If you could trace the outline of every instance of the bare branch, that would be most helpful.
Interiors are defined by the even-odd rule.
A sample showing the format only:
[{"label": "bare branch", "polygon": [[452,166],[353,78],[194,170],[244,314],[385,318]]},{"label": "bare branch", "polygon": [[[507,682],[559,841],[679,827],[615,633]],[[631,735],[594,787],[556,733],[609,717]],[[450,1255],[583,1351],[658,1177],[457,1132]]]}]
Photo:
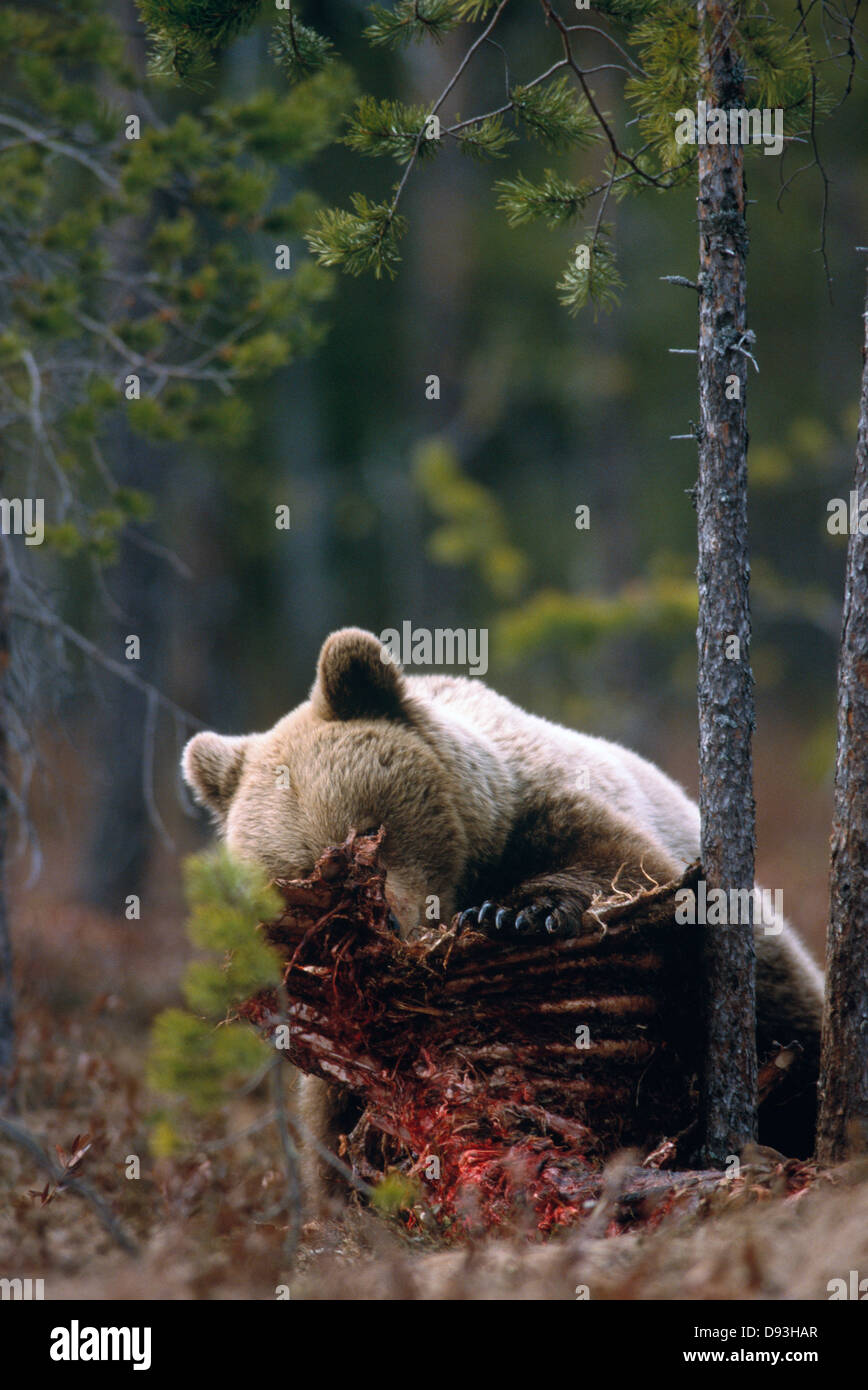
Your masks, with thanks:
[{"label": "bare branch", "polygon": [[36,1138],[28,1130],[0,1115],[0,1135],[16,1146],[25,1150],[48,1175],[53,1183],[62,1183],[63,1189],[84,1200],[91,1206],[100,1222],[115,1243],[128,1254],[138,1254],[138,1247],[131,1237],[127,1234],[108,1204],[89,1184],[79,1179],[65,1175],[62,1169],[55,1163]]},{"label": "bare branch", "polygon": [[100,650],[96,645],[45,607],[38,610],[18,605],[13,602],[9,605],[11,613],[16,617],[53,631],[66,642],[78,648],[91,660],[152,699],[160,708],[169,712],[191,727],[200,730],[206,727],[204,723],[167,697],[155,686],[142,678],[123,664]]},{"label": "bare branch", "polygon": [[101,165],[84,151],[45,132],[6,112],[0,112],[0,125],[16,130],[23,135],[28,143],[37,144],[74,161],[85,167],[107,187],[116,192],[120,191],[121,183]]}]

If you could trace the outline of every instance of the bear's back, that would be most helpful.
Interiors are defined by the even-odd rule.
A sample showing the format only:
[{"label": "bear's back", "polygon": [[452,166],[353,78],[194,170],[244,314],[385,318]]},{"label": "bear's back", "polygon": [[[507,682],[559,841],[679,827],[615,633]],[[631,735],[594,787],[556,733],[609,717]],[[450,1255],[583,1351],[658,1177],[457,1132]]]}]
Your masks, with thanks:
[{"label": "bear's back", "polygon": [[679,785],[648,760],[617,743],[578,732],[521,709],[477,679],[436,675],[407,678],[412,694],[447,720],[454,731],[464,729],[470,737],[481,736],[494,747],[512,774],[517,795],[521,800],[529,792],[568,796],[603,805],[658,842],[685,864],[699,857],[699,810]]}]

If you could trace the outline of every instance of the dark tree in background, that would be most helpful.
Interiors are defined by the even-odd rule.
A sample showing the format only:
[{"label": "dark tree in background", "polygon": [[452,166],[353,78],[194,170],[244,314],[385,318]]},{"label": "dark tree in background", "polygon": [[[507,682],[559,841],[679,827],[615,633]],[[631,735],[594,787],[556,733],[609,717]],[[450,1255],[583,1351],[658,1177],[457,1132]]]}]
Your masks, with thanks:
[{"label": "dark tree in background", "polygon": [[[827,981],[821,1062],[817,1155],[822,1162],[835,1163],[868,1149],[868,534],[851,524],[847,555],[842,633],[838,678],[838,719],[834,817],[831,841],[830,913],[826,960]],[[868,499],[868,301],[866,297],[861,397],[853,488],[860,500]]]},{"label": "dark tree in background", "polygon": [[[698,209],[700,232],[699,326],[699,468],[696,496],[698,531],[698,634],[699,771],[703,872],[710,888],[753,890],[755,820],[751,742],[754,721],[753,682],[749,659],[750,625],[747,505],[746,346],[746,252],[744,155],[740,144],[700,144]],[[706,1051],[702,1093],[705,1160],[713,1163],[741,1150],[756,1133],[756,1076],[754,947],[751,923],[705,929]],[[723,111],[744,106],[744,82],[734,7],[716,0],[698,0],[701,82],[699,95]]]}]

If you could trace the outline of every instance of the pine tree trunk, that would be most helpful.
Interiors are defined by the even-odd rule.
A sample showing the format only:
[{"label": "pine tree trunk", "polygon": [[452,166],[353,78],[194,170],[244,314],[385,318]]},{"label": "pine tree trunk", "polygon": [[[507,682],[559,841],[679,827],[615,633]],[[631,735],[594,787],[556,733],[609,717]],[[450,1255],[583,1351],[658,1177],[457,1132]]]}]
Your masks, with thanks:
[{"label": "pine tree trunk", "polygon": [[[82,855],[79,890],[87,901],[109,912],[121,911],[127,894],[143,895],[150,853],[152,831],[143,794],[143,765],[147,757],[139,731],[143,720],[142,693],[121,681],[106,693],[99,742],[99,796],[89,845]],[[124,538],[113,594],[122,611],[122,621],[106,616],[102,635],[111,651],[122,649],[124,633],[133,632],[140,637],[150,679],[160,682],[166,638],[167,565]],[[108,436],[113,456],[123,460],[123,484],[144,490],[150,485],[156,496],[165,491],[166,481],[162,458],[122,422],[114,422]]]},{"label": "pine tree trunk", "polygon": [[14,1004],[12,970],[12,948],[6,896],[6,870],[9,815],[8,781],[9,775],[8,746],[5,713],[6,702],[9,698],[8,683],[9,641],[9,611],[8,604],[9,574],[4,547],[0,545],[0,1111],[11,1104],[11,1082],[14,1059]]},{"label": "pine tree trunk", "polygon": [[[743,151],[737,144],[703,144],[698,130],[700,255],[699,395],[700,399],[699,474],[697,489],[699,618],[698,643],[699,760],[703,868],[709,888],[753,889],[755,824],[752,778],[753,681],[749,660],[750,621],[747,522],[747,439],[745,401],[747,358],[740,349],[746,328],[746,232]],[[755,1136],[756,1077],[754,949],[751,925],[705,927],[707,1021],[701,1154],[705,1163],[721,1162]],[[743,81],[732,5],[714,0],[698,0],[702,97],[711,105],[725,110],[743,105]]]},{"label": "pine tree trunk", "polygon": [[[831,842],[830,916],[826,958],[827,979],[821,1060],[817,1155],[822,1162],[833,1163],[868,1150],[868,537],[858,529],[849,535],[838,681],[838,724],[834,815]],[[865,338],[854,486],[859,501],[868,498],[868,301],[866,297]]]}]

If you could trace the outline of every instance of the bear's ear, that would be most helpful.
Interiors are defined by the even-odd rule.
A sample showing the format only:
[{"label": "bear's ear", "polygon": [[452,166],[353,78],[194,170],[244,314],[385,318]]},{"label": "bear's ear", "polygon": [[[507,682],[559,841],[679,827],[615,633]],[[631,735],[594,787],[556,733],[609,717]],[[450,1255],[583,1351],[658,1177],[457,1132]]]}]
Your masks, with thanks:
[{"label": "bear's ear", "polygon": [[182,758],[183,775],[196,800],[219,818],[225,815],[238,784],[249,740],[246,736],[228,737],[209,732],[196,734],[186,745]]},{"label": "bear's ear", "polygon": [[358,718],[405,718],[405,682],[402,670],[376,636],[359,628],[346,628],[333,633],[326,639],[319,656],[316,681],[311,693],[314,713],[321,718],[331,720],[348,720]]}]

